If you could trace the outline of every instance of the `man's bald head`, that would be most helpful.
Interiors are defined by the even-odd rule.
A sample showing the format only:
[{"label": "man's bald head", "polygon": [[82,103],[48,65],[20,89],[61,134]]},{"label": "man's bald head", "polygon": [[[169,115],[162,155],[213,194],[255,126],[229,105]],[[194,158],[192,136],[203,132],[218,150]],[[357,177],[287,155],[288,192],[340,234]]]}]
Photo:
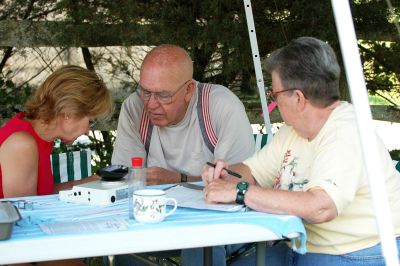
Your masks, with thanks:
[{"label": "man's bald head", "polygon": [[163,44],[156,47],[149,52],[145,57],[141,66],[141,70],[146,70],[149,68],[157,67],[158,68],[164,68],[173,73],[183,76],[185,80],[193,78],[193,64],[192,60],[190,56],[185,49],[175,45],[167,44]]},{"label": "man's bald head", "polygon": [[[141,93],[145,92],[151,96],[144,100],[144,106],[153,124],[162,127],[177,124],[183,119],[196,88],[196,83],[193,79],[193,63],[188,53],[182,48],[175,45],[168,44],[164,44],[156,47],[147,54],[142,64],[140,74],[140,82]],[[168,102],[159,99],[163,95],[168,98]]]}]

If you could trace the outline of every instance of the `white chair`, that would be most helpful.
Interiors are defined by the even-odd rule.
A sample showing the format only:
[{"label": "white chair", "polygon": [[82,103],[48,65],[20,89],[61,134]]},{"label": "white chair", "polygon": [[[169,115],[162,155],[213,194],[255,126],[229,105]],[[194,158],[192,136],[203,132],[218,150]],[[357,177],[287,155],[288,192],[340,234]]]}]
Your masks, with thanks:
[{"label": "white chair", "polygon": [[400,172],[400,161],[393,160],[393,163],[396,169]]},{"label": "white chair", "polygon": [[268,138],[268,134],[253,134],[253,136],[255,140],[255,150],[257,151],[259,150],[267,144]]},{"label": "white chair", "polygon": [[92,175],[91,162],[91,154],[92,154],[90,149],[83,149],[79,151],[68,151],[64,153],[56,154],[52,154],[51,157],[52,170],[54,178],[54,183],[62,183],[70,181],[79,180]]}]

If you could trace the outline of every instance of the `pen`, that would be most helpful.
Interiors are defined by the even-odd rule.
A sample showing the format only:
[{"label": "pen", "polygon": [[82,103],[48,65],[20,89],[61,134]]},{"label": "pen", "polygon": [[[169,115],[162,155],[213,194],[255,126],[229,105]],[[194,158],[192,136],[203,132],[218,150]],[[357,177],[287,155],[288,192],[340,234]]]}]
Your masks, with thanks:
[{"label": "pen", "polygon": [[[243,177],[239,174],[231,170],[224,167],[223,169],[226,171],[227,171],[227,173],[233,176],[240,178],[241,178]],[[208,163],[206,164],[215,168],[216,166],[216,165],[210,162],[206,162]]]}]

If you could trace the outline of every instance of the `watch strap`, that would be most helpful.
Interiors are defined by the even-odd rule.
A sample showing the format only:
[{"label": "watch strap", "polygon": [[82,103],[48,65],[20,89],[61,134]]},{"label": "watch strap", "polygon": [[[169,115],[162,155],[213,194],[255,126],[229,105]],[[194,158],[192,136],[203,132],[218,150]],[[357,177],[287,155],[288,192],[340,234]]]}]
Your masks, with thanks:
[{"label": "watch strap", "polygon": [[242,204],[243,205],[245,204],[244,199],[245,201],[245,195],[248,189],[249,183],[247,182],[239,182],[237,185],[237,193],[235,202],[238,204]]},{"label": "watch strap", "polygon": [[244,205],[245,204],[244,202],[244,198],[245,194],[243,193],[238,192],[236,196],[236,198],[235,202],[238,204]]}]

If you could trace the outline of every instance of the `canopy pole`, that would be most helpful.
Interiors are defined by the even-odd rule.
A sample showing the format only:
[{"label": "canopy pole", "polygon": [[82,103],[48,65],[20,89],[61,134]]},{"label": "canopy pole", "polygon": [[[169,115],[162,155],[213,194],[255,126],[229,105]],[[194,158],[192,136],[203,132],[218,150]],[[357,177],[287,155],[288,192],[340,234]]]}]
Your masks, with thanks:
[{"label": "canopy pole", "polygon": [[355,110],[363,154],[367,172],[369,179],[369,185],[376,217],[378,230],[381,241],[382,253],[385,259],[387,265],[399,265],[397,248],[390,209],[386,194],[384,183],[383,169],[378,156],[378,147],[375,135],[375,130],[369,105],[367,91],[364,80],[363,70],[359,54],[356,37],[350,7],[348,1],[331,0],[343,58],[352,101]]},{"label": "canopy pole", "polygon": [[268,108],[267,109],[267,104],[265,92],[264,83],[262,72],[261,63],[259,53],[257,40],[256,35],[251,4],[251,0],[244,0],[244,4],[245,10],[248,29],[251,46],[255,72],[261,103],[264,121],[266,132],[268,134],[267,143],[272,139],[272,132],[271,125]]}]

